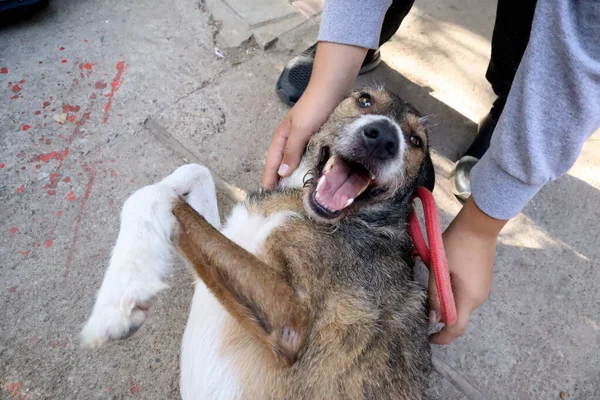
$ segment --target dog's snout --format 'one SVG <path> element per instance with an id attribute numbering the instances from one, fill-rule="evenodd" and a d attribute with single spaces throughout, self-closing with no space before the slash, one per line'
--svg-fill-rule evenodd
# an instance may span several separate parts
<path id="1" fill-rule="evenodd" d="M 387 121 L 376 121 L 364 126 L 362 133 L 363 138 L 363 142 L 369 154 L 380 159 L 389 159 L 394 157 L 398 154 L 399 146 L 399 135 L 396 128 Z"/>

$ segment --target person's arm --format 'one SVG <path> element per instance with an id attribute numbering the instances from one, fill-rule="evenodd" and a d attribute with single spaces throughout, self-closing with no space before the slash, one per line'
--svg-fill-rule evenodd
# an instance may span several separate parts
<path id="1" fill-rule="evenodd" d="M 546 183 L 557 178 L 571 168 L 579 154 L 584 141 L 600 126 L 600 3 L 595 1 L 554 0 L 537 2 L 529 44 L 518 69 L 506 105 L 493 135 L 490 148 L 471 172 L 472 196 L 443 235 L 457 305 L 458 323 L 451 327 L 445 327 L 430 338 L 433 343 L 446 344 L 463 334 L 473 310 L 486 300 L 491 288 L 496 238 L 506 221 L 516 215 Z M 440 309 L 434 286 L 430 284 L 431 321 L 439 321 Z"/>
<path id="2" fill-rule="evenodd" d="M 570 169 L 579 155 L 584 142 L 600 125 L 600 1 L 585 1 L 555 0 L 538 2 L 536 9 L 529 43 L 516 75 L 506 104 L 492 138 L 490 149 L 473 169 L 471 175 L 472 194 L 477 205 L 487 214 L 496 218 L 507 219 L 514 217 L 545 184 L 559 177 Z"/>
<path id="3" fill-rule="evenodd" d="M 299 165 L 304 149 L 312 134 L 318 130 L 338 104 L 351 90 L 368 49 L 376 49 L 379 45 L 379 41 L 383 20 L 392 0 L 326 0 L 321 20 L 316 57 L 309 85 L 300 99 L 280 124 L 276 130 L 269 149 L 263 176 L 263 188 L 273 188 L 281 177 L 289 176 Z"/>

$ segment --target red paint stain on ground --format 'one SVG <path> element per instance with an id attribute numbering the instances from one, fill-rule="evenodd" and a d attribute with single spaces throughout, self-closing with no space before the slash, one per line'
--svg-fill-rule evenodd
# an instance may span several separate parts
<path id="1" fill-rule="evenodd" d="M 30 253 L 29 251 L 19 251 L 20 254 L 27 257 Z"/>
<path id="2" fill-rule="evenodd" d="M 19 93 L 20 92 L 22 88 L 17 84 L 15 84 L 11 86 L 11 90 L 15 93 Z"/>
<path id="3" fill-rule="evenodd" d="M 117 176 L 116 172 L 115 171 L 111 169 L 111 170 L 110 172 L 112 177 L 116 178 Z"/>
<path id="4" fill-rule="evenodd" d="M 12 227 L 10 230 L 10 232 L 11 236 L 17 233 L 15 232 L 18 232 L 18 228 L 16 227 Z"/>
<path id="5" fill-rule="evenodd" d="M 107 87 L 107 83 L 106 83 L 102 81 L 99 81 L 95 83 L 95 88 L 98 89 L 105 89 Z"/>
<path id="6" fill-rule="evenodd" d="M 51 160 L 56 160 L 54 159 L 61 161 L 69 154 L 69 149 L 68 147 L 62 151 L 53 151 L 45 154 L 41 154 L 37 156 L 33 159 L 31 160 L 32 162 L 41 161 L 45 163 L 47 163 Z"/>
<path id="7" fill-rule="evenodd" d="M 5 168 L 5 164 L 0 164 L 0 169 L 1 169 Z"/>
<path id="8" fill-rule="evenodd" d="M 65 49 L 62 45 L 59 49 L 60 51 L 64 51 Z"/>
<path id="9" fill-rule="evenodd" d="M 65 64 L 66 62 L 67 64 L 68 60 L 64 59 L 60 61 L 62 62 L 61 63 Z"/>
<path id="10" fill-rule="evenodd" d="M 44 187 L 49 195 L 55 195 L 57 186 L 58 186 L 59 178 L 57 173 L 52 173 L 49 178 L 50 179 L 50 183 L 45 185 Z"/>
<path id="11" fill-rule="evenodd" d="M 52 103 L 47 101 L 43 103 L 43 109 L 44 109 L 49 106 L 52 105 L 50 104 Z"/>
<path id="12" fill-rule="evenodd" d="M 34 115 L 40 115 L 41 114 L 41 110 L 38 110 L 34 112 Z"/>
<path id="13" fill-rule="evenodd" d="M 0 67 L 0 73 L 3 74 L 8 74 L 8 69 L 6 67 L 2 67 L 1 69 Z"/>
<path id="14" fill-rule="evenodd" d="M 63 104 L 62 107 L 63 113 L 73 112 L 77 112 L 80 111 L 81 107 L 79 105 L 75 105 L 75 106 L 67 104 Z"/>
<path id="15" fill-rule="evenodd" d="M 56 212 L 56 216 L 59 217 L 62 215 L 62 210 L 59 210 Z"/>
<path id="16" fill-rule="evenodd" d="M 85 41 L 83 42 L 88 43 L 88 40 L 86 39 L 83 40 Z"/>
<path id="17" fill-rule="evenodd" d="M 52 348 L 56 348 L 57 344 L 56 342 L 52 342 L 51 345 Z"/>
<path id="18" fill-rule="evenodd" d="M 90 95 L 90 99 L 96 99 L 97 97 L 96 93 L 93 93 Z"/>
<path id="19" fill-rule="evenodd" d="M 77 118 L 75 114 L 72 114 L 67 117 L 67 121 L 71 122 L 75 122 Z"/>
<path id="20" fill-rule="evenodd" d="M 132 395 L 136 395 L 138 392 L 138 388 L 137 384 L 135 384 L 133 380 L 130 380 L 130 394 Z"/>
<path id="21" fill-rule="evenodd" d="M 45 248 L 51 248 L 53 244 L 53 240 L 52 239 L 48 239 L 50 240 L 47 240 L 45 244 Z"/>
<path id="22" fill-rule="evenodd" d="M 31 127 L 30 125 L 26 124 L 25 123 L 22 127 L 22 131 L 26 131 L 30 129 Z"/>
<path id="23" fill-rule="evenodd" d="M 63 180 L 63 182 L 68 183 L 72 180 L 71 179 L 70 177 L 65 177 Z"/>
<path id="24" fill-rule="evenodd" d="M 17 99 L 20 97 L 17 95 L 12 96 L 10 99 L 13 100 Z"/>
<path id="25" fill-rule="evenodd" d="M 19 85 L 20 83 L 21 85 L 25 83 L 26 81 L 27 80 L 23 79 L 19 81 Z"/>
<path id="26" fill-rule="evenodd" d="M 20 193 L 24 190 L 25 186 L 23 183 L 19 188 L 16 189 L 16 193 Z"/>
<path id="27" fill-rule="evenodd" d="M 127 67 L 124 61 L 119 61 L 116 65 L 117 72 L 111 84 L 111 92 L 105 95 L 109 99 L 104 109 L 104 116 L 103 123 L 107 123 L 109 116 L 109 112 L 112 105 L 112 101 L 114 96 L 119 89 L 123 81 L 123 77 L 122 76 Z"/>
<path id="28" fill-rule="evenodd" d="M 67 197 L 68 201 L 73 201 L 77 199 L 73 191 L 72 191 L 68 193 Z"/>
<path id="29" fill-rule="evenodd" d="M 17 290 L 17 286 L 12 286 L 14 287 L 10 287 L 9 291 L 12 293 L 15 293 Z"/>
<path id="30" fill-rule="evenodd" d="M 68 252 L 66 263 L 64 276 L 68 275 L 70 271 L 75 249 L 79 238 L 79 234 L 81 222 L 86 205 L 92 190 L 94 184 L 96 171 L 89 166 L 84 164 L 84 169 L 88 174 L 88 181 L 85 188 L 79 211 L 75 219 L 75 223 L 73 233 L 73 238 L 70 246 Z"/>
<path id="31" fill-rule="evenodd" d="M 96 63 L 88 63 L 90 62 L 86 63 L 80 64 L 79 68 L 82 69 L 91 70 L 95 64 L 96 65 L 98 64 Z"/>
<path id="32" fill-rule="evenodd" d="M 35 167 L 37 169 L 41 169 L 41 165 L 40 164 L 36 164 Z"/>
<path id="33" fill-rule="evenodd" d="M 8 384 L 7 388 L 9 392 L 13 397 L 14 399 L 19 400 L 25 400 L 26 398 L 21 389 L 21 385 L 20 382 L 15 382 Z"/>

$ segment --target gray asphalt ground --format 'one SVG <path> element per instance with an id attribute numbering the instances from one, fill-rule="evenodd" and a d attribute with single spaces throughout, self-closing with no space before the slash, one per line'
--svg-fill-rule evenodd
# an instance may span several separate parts
<path id="1" fill-rule="evenodd" d="M 130 339 L 99 350 L 84 350 L 78 345 L 77 334 L 89 314 L 118 231 L 118 212 L 127 196 L 141 186 L 153 183 L 190 159 L 146 128 L 158 125 L 222 177 L 245 189 L 259 186 L 262 164 L 273 131 L 287 111 L 272 91 L 279 72 L 298 43 L 282 42 L 265 51 L 250 44 L 215 55 L 214 46 L 219 26 L 201 2 L 181 0 L 159 1 L 57 0 L 32 19 L 0 29 L 0 399 L 169 399 L 178 397 L 179 348 L 192 292 L 191 278 L 178 266 L 170 280 L 172 287 L 157 300 L 148 323 Z M 472 384 L 487 398 L 546 399 L 589 399 L 600 398 L 600 210 L 600 138 L 598 133 L 587 142 L 579 161 L 570 173 L 550 184 L 507 227 L 500 240 L 493 291 L 488 302 L 475 313 L 467 333 L 452 345 L 434 348 L 436 356 Z M 384 63 L 374 72 L 360 78 L 359 84 L 384 83 L 426 114 L 432 114 L 432 138 L 437 175 L 436 197 L 444 225 L 461 207 L 452 196 L 448 179 L 454 161 L 475 135 L 476 121 L 486 113 L 494 97 L 484 77 L 495 10 L 494 1 L 456 0 L 444 2 L 419 1 L 392 42 L 382 48 Z M 460 399 L 465 397 L 437 373 L 432 377 L 431 398 Z"/>

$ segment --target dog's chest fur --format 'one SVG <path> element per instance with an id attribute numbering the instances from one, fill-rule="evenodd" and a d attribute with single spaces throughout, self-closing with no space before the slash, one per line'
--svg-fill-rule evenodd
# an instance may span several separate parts
<path id="1" fill-rule="evenodd" d="M 235 207 L 221 232 L 231 240 L 260 258 L 285 275 L 312 314 L 314 329 L 305 353 L 291 368 L 279 369 L 272 366 L 263 349 L 256 345 L 206 288 L 202 282 L 198 281 L 183 341 L 181 387 L 183 398 L 231 399 L 236 398 L 378 398 L 420 398 L 420 391 L 411 391 L 427 383 L 425 379 L 429 368 L 429 354 L 424 292 L 413 282 L 410 258 L 411 247 L 401 223 L 404 214 L 391 211 L 373 212 L 362 218 L 346 218 L 337 229 L 313 224 L 302 211 L 301 191 L 288 189 L 277 193 L 252 195 L 246 203 Z M 397 392 L 399 387 L 408 388 L 406 392 Z"/>

